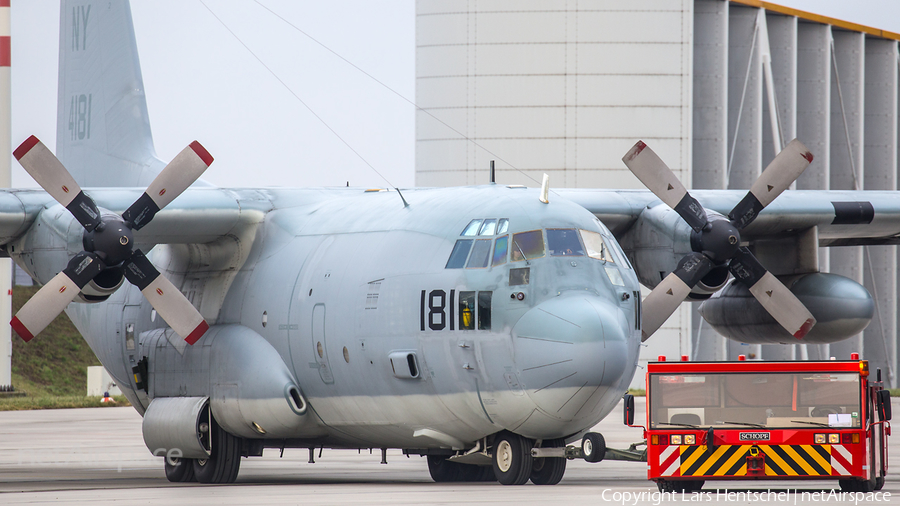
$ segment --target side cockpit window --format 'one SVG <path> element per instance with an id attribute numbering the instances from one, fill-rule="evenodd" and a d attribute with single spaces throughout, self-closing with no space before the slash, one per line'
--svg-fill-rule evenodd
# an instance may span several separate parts
<path id="1" fill-rule="evenodd" d="M 472 246 L 473 240 L 460 239 L 456 242 L 446 265 L 445 268 L 451 269 L 456 268 L 462 268 L 465 264 L 470 250 Z"/>
<path id="2" fill-rule="evenodd" d="M 547 234 L 548 248 L 551 256 L 584 256 L 584 251 L 575 229 L 548 229 Z"/>
<path id="3" fill-rule="evenodd" d="M 578 229 L 589 257 L 605 261 L 611 263 L 615 263 L 615 261 L 611 250 L 603 237 L 599 233 Z"/>
<path id="4" fill-rule="evenodd" d="M 459 235 L 465 237 L 457 240 L 444 267 L 448 269 L 471 268 L 486 268 L 492 265 L 501 265 L 507 262 L 508 236 L 504 235 L 495 241 L 492 237 L 506 233 L 509 227 L 509 220 L 505 218 L 487 218 L 485 219 L 474 219 L 469 222 Z"/>

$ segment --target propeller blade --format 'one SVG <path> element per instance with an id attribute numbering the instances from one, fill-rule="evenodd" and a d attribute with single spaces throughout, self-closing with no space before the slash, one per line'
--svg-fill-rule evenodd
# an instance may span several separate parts
<path id="1" fill-rule="evenodd" d="M 193 141 L 190 145 L 182 150 L 163 170 L 153 181 L 142 196 L 125 211 L 122 216 L 127 223 L 131 223 L 134 230 L 138 230 L 151 221 L 154 216 L 198 179 L 213 161 L 213 157 L 208 152 L 199 142 Z"/>
<path id="2" fill-rule="evenodd" d="M 688 295 L 693 287 L 712 269 L 713 264 L 703 253 L 692 252 L 682 258 L 676 270 L 669 274 L 644 300 L 642 304 L 642 342 L 647 340 L 669 318 Z"/>
<path id="3" fill-rule="evenodd" d="M 27 172 L 34 178 L 36 182 L 58 202 L 68 209 L 85 229 L 92 230 L 100 223 L 100 213 L 95 203 L 83 191 L 68 171 L 51 151 L 36 137 L 32 135 L 15 150 L 13 154 Z"/>
<path id="4" fill-rule="evenodd" d="M 104 263 L 93 253 L 82 252 L 71 259 L 67 267 L 53 278 L 36 293 L 17 313 L 10 322 L 11 326 L 24 341 L 29 341 L 48 326 L 77 296 L 81 289 L 106 267 Z"/>
<path id="5" fill-rule="evenodd" d="M 125 262 L 125 276 L 130 282 L 138 287 L 157 312 L 175 332 L 179 334 L 187 343 L 193 345 L 208 330 L 209 326 L 202 316 L 190 302 L 166 277 L 161 275 L 158 271 L 140 250 L 135 250 L 131 258 Z"/>
<path id="6" fill-rule="evenodd" d="M 623 156 L 623 161 L 633 174 L 649 189 L 666 204 L 675 211 L 695 230 L 699 232 L 707 225 L 708 219 L 705 211 L 698 201 L 690 195 L 674 173 L 643 141 L 639 141 Z"/>
<path id="7" fill-rule="evenodd" d="M 754 183 L 746 195 L 732 210 L 728 215 L 729 219 L 739 229 L 745 228 L 758 216 L 759 212 L 767 206 L 785 190 L 797 179 L 813 160 L 813 154 L 799 141 L 795 138 L 772 161 Z"/>
<path id="8" fill-rule="evenodd" d="M 748 287 L 750 292 L 773 318 L 797 339 L 801 339 L 809 332 L 816 322 L 814 317 L 800 300 L 782 283 L 762 266 L 752 253 L 744 246 L 735 255 L 730 262 L 729 269 L 736 279 Z"/>

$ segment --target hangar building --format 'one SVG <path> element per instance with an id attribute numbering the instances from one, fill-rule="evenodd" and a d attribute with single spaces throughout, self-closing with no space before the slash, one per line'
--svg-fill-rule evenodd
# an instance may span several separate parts
<path id="1" fill-rule="evenodd" d="M 897 189 L 898 97 L 898 34 L 755 0 L 646 0 L 641 2 L 553 0 L 419 0 L 416 7 L 416 185 L 441 186 L 488 183 L 490 160 L 496 160 L 497 182 L 538 186 L 543 172 L 550 175 L 551 187 L 642 188 L 620 160 L 637 139 L 643 139 L 667 162 L 688 188 L 747 189 L 783 144 L 797 136 L 816 156 L 796 185 L 798 189 Z M 892 386 L 898 386 L 896 246 L 820 248 L 819 268 L 863 283 L 878 302 L 872 324 L 860 335 L 834 345 L 741 345 L 716 335 L 686 302 L 648 343 L 641 359 L 688 354 L 692 359 L 733 360 L 740 354 L 762 359 L 849 358 L 851 351 L 860 351 L 873 368 L 881 367 Z"/>

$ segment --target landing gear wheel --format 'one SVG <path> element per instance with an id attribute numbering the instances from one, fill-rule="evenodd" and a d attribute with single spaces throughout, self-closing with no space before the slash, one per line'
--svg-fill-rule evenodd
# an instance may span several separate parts
<path id="1" fill-rule="evenodd" d="M 462 481 L 462 469 L 460 469 L 460 464 L 447 460 L 445 456 L 439 455 L 427 455 L 427 460 L 429 472 L 433 480 L 438 483 L 455 482 Z"/>
<path id="2" fill-rule="evenodd" d="M 605 440 L 601 433 L 587 432 L 582 439 L 582 451 L 585 461 L 594 463 L 602 461 L 605 456 L 606 450 Z"/>
<path id="3" fill-rule="evenodd" d="M 492 449 L 493 469 L 495 476 L 500 483 L 506 485 L 521 485 L 526 483 L 531 476 L 533 461 L 531 453 L 533 441 L 507 431 L 504 431 L 495 436 Z"/>
<path id="4" fill-rule="evenodd" d="M 492 468 L 488 466 L 481 466 L 454 462 L 441 455 L 427 455 L 427 459 L 429 471 L 431 476 L 434 481 L 439 483 L 456 482 L 469 482 L 496 481 Z"/>
<path id="5" fill-rule="evenodd" d="M 173 458 L 165 457 L 164 462 L 166 477 L 170 482 L 190 482 L 195 481 L 195 478 L 193 466 L 193 459 L 183 458 Z"/>
<path id="6" fill-rule="evenodd" d="M 241 439 L 228 433 L 217 424 L 213 418 L 210 424 L 210 429 L 212 433 L 212 451 L 209 459 L 194 459 L 193 464 L 193 470 L 197 481 L 203 483 L 233 483 L 237 477 L 240 465 L 241 453 Z"/>
<path id="7" fill-rule="evenodd" d="M 530 479 L 536 485 L 554 485 L 560 482 L 565 472 L 567 461 L 565 457 L 547 457 L 534 459 Z M 542 446 L 549 448 L 557 448 L 566 446 L 564 439 L 555 439 L 557 440 L 544 441 Z"/>

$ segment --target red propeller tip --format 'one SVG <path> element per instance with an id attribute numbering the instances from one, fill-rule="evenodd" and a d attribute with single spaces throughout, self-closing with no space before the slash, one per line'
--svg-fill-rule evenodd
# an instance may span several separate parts
<path id="1" fill-rule="evenodd" d="M 802 339 L 811 329 L 815 323 L 814 319 L 811 318 L 806 320 L 806 321 L 801 327 L 793 336 L 798 339 Z"/>
<path id="2" fill-rule="evenodd" d="M 810 163 L 812 163 L 813 159 L 814 158 L 812 153 L 808 151 L 800 156 L 802 156 L 804 158 Z"/>
<path id="3" fill-rule="evenodd" d="M 207 166 L 211 165 L 214 159 L 210 154 L 199 142 L 195 140 L 189 145 Z"/>
<path id="4" fill-rule="evenodd" d="M 36 144 L 40 142 L 36 136 L 32 135 L 22 143 L 13 153 L 13 154 L 18 161 L 29 152 Z"/>
<path id="5" fill-rule="evenodd" d="M 185 339 L 186 342 L 191 345 L 195 344 L 205 333 L 209 328 L 208 324 L 204 319 Z"/>
<path id="6" fill-rule="evenodd" d="M 627 155 L 627 159 L 628 161 L 632 160 L 636 157 L 647 147 L 645 143 L 640 139 L 629 152 Z"/>
<path id="7" fill-rule="evenodd" d="M 33 340 L 34 336 L 22 323 L 18 318 L 14 316 L 10 323 L 11 326 L 20 337 L 26 342 Z"/>

